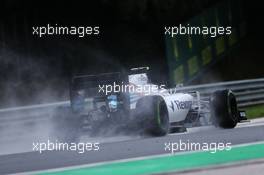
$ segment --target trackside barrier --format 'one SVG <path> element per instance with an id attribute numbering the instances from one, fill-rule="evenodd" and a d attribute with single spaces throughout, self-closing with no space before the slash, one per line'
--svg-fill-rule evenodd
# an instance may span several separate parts
<path id="1" fill-rule="evenodd" d="M 177 92 L 199 91 L 203 97 L 208 97 L 213 92 L 217 90 L 226 89 L 231 89 L 235 94 L 237 98 L 238 104 L 239 107 L 243 107 L 260 104 L 264 104 L 264 77 L 259 79 L 253 79 L 237 81 L 233 81 L 217 83 L 200 85 L 182 87 L 176 88 Z M 19 107 L 0 109 L 0 128 L 8 123 L 17 122 L 15 123 L 24 122 L 29 122 L 36 121 L 42 119 L 46 119 L 52 115 L 53 110 L 57 107 L 66 105 L 70 105 L 69 100 L 60 102 L 45 104 L 36 105 Z M 170 90 L 174 91 L 176 89 L 170 89 Z"/>

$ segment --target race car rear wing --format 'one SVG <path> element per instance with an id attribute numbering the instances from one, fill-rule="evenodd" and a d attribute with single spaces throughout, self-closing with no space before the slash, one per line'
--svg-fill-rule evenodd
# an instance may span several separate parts
<path id="1" fill-rule="evenodd" d="M 119 72 L 115 72 L 113 73 L 106 73 L 94 75 L 88 75 L 74 76 L 71 81 L 70 86 L 70 91 L 71 97 L 77 93 L 81 91 L 85 91 L 85 96 L 88 97 L 101 96 L 104 94 L 100 93 L 100 88 L 104 87 L 108 85 L 119 84 L 124 83 L 127 81 L 127 77 L 125 77 Z"/>
<path id="2" fill-rule="evenodd" d="M 124 84 L 128 81 L 128 77 L 123 74 L 119 72 L 115 72 L 111 73 L 106 73 L 94 75 L 87 75 L 75 76 L 71 79 L 70 86 L 70 100 L 72 108 L 75 112 L 78 107 L 82 107 L 87 99 L 97 100 L 100 99 L 106 99 L 108 95 L 112 94 L 116 95 L 119 100 L 120 98 L 123 94 L 114 92 L 114 91 L 109 94 L 106 94 L 104 88 L 107 86 L 113 86 L 114 84 L 119 85 Z"/>
<path id="3" fill-rule="evenodd" d="M 131 68 L 128 72 L 124 73 L 125 72 L 119 72 L 105 73 L 94 75 L 86 75 L 74 76 L 71 80 L 70 86 L 71 90 L 72 91 L 76 91 L 84 89 L 97 88 L 100 86 L 105 85 L 112 85 L 114 81 L 117 84 L 123 83 L 127 83 L 128 81 L 128 75 L 135 74 L 146 73 L 149 71 L 149 67 L 139 67 L 137 68 Z"/>
<path id="4" fill-rule="evenodd" d="M 74 76 L 71 81 L 71 89 L 75 91 L 78 90 L 84 89 L 95 88 L 99 86 L 100 85 L 106 85 L 111 84 L 114 82 L 119 83 L 123 81 L 124 81 L 124 77 L 122 76 L 120 72 L 116 72 L 112 73 L 106 73 L 94 75 L 88 75 Z"/>
<path id="5" fill-rule="evenodd" d="M 105 73 L 94 75 L 85 75 L 75 76 L 71 79 L 70 84 L 70 98 L 71 106 L 76 106 L 76 104 L 81 105 L 85 102 L 84 101 L 90 98 L 95 99 L 103 99 L 112 94 L 117 96 L 118 99 L 123 99 L 119 101 L 122 101 L 127 106 L 129 106 L 129 98 L 127 93 L 118 92 L 114 92 L 109 94 L 104 93 L 104 92 L 105 91 L 101 89 L 107 86 L 113 86 L 114 84 L 117 85 L 125 85 L 130 83 L 129 81 L 129 77 L 134 76 L 132 75 L 146 73 L 150 69 L 147 67 L 141 67 L 137 68 L 133 68 L 127 72 L 119 72 Z M 134 79 L 136 78 L 141 79 L 146 77 L 142 76 L 137 76 L 139 77 L 134 77 Z"/>

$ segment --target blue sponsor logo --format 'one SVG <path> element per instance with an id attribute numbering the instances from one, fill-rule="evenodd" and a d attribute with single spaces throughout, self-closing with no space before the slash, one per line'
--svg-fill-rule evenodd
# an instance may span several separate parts
<path id="1" fill-rule="evenodd" d="M 178 110 L 190 109 L 192 105 L 192 101 L 185 101 L 173 100 L 175 101 L 171 101 L 171 105 L 168 106 L 174 111 L 177 107 Z"/>

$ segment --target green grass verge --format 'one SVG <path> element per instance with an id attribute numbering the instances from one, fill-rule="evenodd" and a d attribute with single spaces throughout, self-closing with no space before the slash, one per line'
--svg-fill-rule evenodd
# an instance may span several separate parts
<path id="1" fill-rule="evenodd" d="M 247 107 L 243 108 L 244 111 L 245 109 L 247 116 L 248 119 L 252 119 L 257 118 L 264 117 L 264 104 L 260 105 L 259 105 Z"/>

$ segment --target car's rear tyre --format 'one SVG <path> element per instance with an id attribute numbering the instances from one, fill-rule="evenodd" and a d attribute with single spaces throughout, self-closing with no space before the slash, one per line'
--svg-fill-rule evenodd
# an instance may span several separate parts
<path id="1" fill-rule="evenodd" d="M 169 131 L 170 127 L 169 118 L 166 104 L 162 97 L 158 96 L 145 96 L 138 101 L 136 105 L 136 108 L 138 115 L 139 118 L 143 119 L 143 126 L 146 133 L 155 136 L 162 136 L 166 135 Z"/>
<path id="2" fill-rule="evenodd" d="M 217 127 L 226 128 L 233 128 L 237 125 L 238 119 L 238 112 L 236 98 L 232 91 L 230 90 L 221 90 L 213 93 L 210 98 L 210 106 L 212 123 Z"/>
<path id="3" fill-rule="evenodd" d="M 79 129 L 80 121 L 78 115 L 76 116 L 73 114 L 70 107 L 60 107 L 56 109 L 55 110 L 54 114 L 52 117 L 52 127 L 50 135 L 50 138 L 57 140 L 58 142 L 69 143 L 73 142 L 78 142 L 79 138 Z"/>

